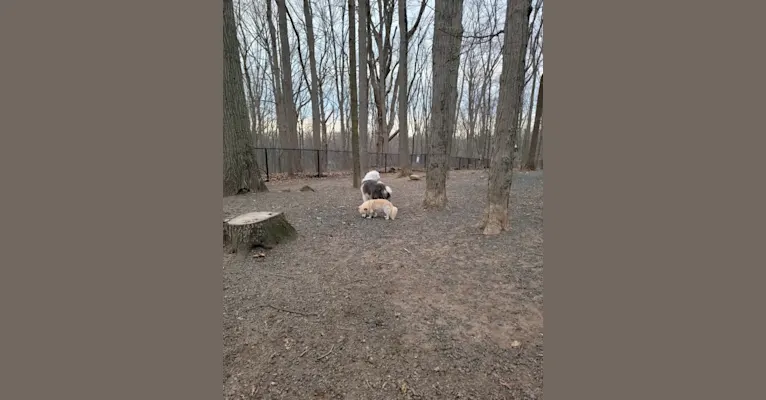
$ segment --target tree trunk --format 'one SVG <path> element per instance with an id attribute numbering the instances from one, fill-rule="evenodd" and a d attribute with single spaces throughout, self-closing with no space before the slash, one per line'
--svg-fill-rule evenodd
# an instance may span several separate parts
<path id="1" fill-rule="evenodd" d="M 529 100 L 528 111 L 528 115 L 526 133 L 523 137 L 521 148 L 522 160 L 522 168 L 528 164 L 530 158 L 534 157 L 533 153 L 529 151 L 531 147 L 529 147 L 532 129 L 534 98 L 536 93 L 537 78 L 536 73 L 537 68 L 533 68 L 533 74 L 531 92 Z"/>
<path id="2" fill-rule="evenodd" d="M 477 108 L 476 102 L 477 98 L 476 69 L 476 65 L 474 59 L 473 54 L 470 54 L 470 66 L 467 71 L 468 75 L 468 97 L 467 112 L 468 124 L 466 132 L 466 149 L 465 156 L 473 159 L 475 151 L 475 136 Z"/>
<path id="3" fill-rule="evenodd" d="M 359 150 L 360 160 L 360 167 L 365 171 L 369 170 L 368 143 L 369 105 L 369 92 L 367 59 L 368 55 L 367 24 L 369 0 L 360 0 L 358 14 L 359 21 L 358 32 L 358 57 L 359 75 L 358 80 L 359 84 L 358 115 L 358 131 L 360 146 Z M 356 64 L 352 62 L 350 65 L 352 69 Z"/>
<path id="4" fill-rule="evenodd" d="M 241 70 L 239 44 L 238 40 L 232 0 L 223 0 L 224 29 L 223 34 L 224 43 L 223 92 L 224 104 L 223 135 L 224 142 L 223 195 L 227 196 L 254 191 L 268 191 L 262 179 L 253 151 L 253 147 Z"/>
<path id="5" fill-rule="evenodd" d="M 290 50 L 287 26 L 286 7 L 286 0 L 276 0 L 278 8 L 278 22 L 281 45 L 282 73 L 282 84 L 283 90 L 285 118 L 287 127 L 287 134 L 289 141 L 290 147 L 294 149 L 298 147 L 297 120 L 297 113 L 295 104 L 293 98 L 292 75 L 292 67 L 290 57 Z M 297 172 L 301 171 L 300 159 L 295 151 L 287 151 L 288 167 L 288 175 L 292 176 Z"/>
<path id="6" fill-rule="evenodd" d="M 246 256 L 253 247 L 259 246 L 267 248 L 284 241 L 295 236 L 297 233 L 293 226 L 287 221 L 283 213 L 279 212 L 252 212 L 229 219 L 223 221 L 223 238 L 224 244 L 230 251 L 239 253 L 240 256 Z"/>
<path id="7" fill-rule="evenodd" d="M 359 130 L 359 102 L 357 96 L 356 50 L 355 29 L 355 0 L 349 0 L 349 78 L 351 122 L 352 160 L 353 174 L 352 187 L 359 188 L 361 184 L 361 157 L 362 149 L 360 149 Z"/>
<path id="8" fill-rule="evenodd" d="M 448 156 L 449 154 L 448 163 L 449 169 L 451 169 L 451 165 L 452 157 L 457 157 L 459 149 L 456 144 L 457 124 L 459 119 L 460 113 L 460 106 L 461 108 L 464 93 L 464 89 L 466 81 L 465 64 L 463 69 L 464 73 L 460 82 L 456 106 L 454 110 L 454 120 L 453 124 L 455 128 L 453 130 L 452 135 L 448 144 Z M 461 69 L 458 67 L 458 71 Z"/>
<path id="9" fill-rule="evenodd" d="M 533 108 L 537 84 L 537 73 L 539 69 L 539 64 L 540 60 L 537 51 L 539 38 L 542 31 L 539 26 L 537 32 L 533 37 L 535 21 L 542 4 L 542 0 L 537 0 L 532 17 L 529 23 L 530 34 L 529 41 L 529 59 L 532 72 L 532 82 L 531 91 L 529 99 L 527 125 L 526 129 L 522 130 L 523 136 L 522 145 L 520 148 L 522 155 L 522 167 L 527 164 L 530 157 L 535 157 L 535 155 L 529 151 L 533 120 Z"/>
<path id="10" fill-rule="evenodd" d="M 338 108 L 340 124 L 341 150 L 346 152 L 347 146 L 347 137 L 345 121 L 346 117 L 345 110 L 345 96 L 344 65 L 342 58 L 339 63 L 336 49 L 340 47 L 342 56 L 344 44 L 342 40 L 339 47 L 336 39 L 334 25 L 333 7 L 329 0 L 327 0 L 330 20 L 330 28 L 333 45 L 333 57 L 335 73 L 335 82 L 337 98 L 339 104 Z M 341 13 L 341 26 L 345 26 L 345 13 Z M 347 165 L 346 160 L 344 157 L 344 165 Z"/>
<path id="11" fill-rule="evenodd" d="M 328 146 L 327 121 L 330 117 L 325 115 L 323 85 L 320 80 L 318 88 L 319 92 L 320 115 L 322 116 L 321 123 L 321 149 L 320 154 L 322 173 L 326 173 L 328 166 Z"/>
<path id="12" fill-rule="evenodd" d="M 538 147 L 539 149 L 538 151 L 537 162 L 538 167 L 541 171 L 543 168 L 543 125 L 541 120 L 540 126 L 539 143 Z"/>
<path id="13" fill-rule="evenodd" d="M 457 105 L 457 94 L 456 90 L 460 63 L 460 49 L 463 31 L 462 26 L 462 0 L 435 0 L 435 9 L 432 58 L 433 84 L 431 121 L 430 148 L 427 161 L 426 190 L 423 204 L 426 209 L 443 209 L 447 205 L 446 182 L 448 166 L 448 146 L 455 129 L 455 112 Z"/>
<path id="14" fill-rule="evenodd" d="M 370 15 L 370 8 L 367 9 L 368 47 L 368 56 L 367 61 L 371 74 L 370 78 L 372 82 L 376 120 L 374 133 L 375 143 L 376 165 L 379 167 L 383 165 L 383 153 L 388 152 L 388 139 L 391 126 L 386 119 L 386 105 L 387 93 L 391 90 L 387 88 L 387 79 L 391 75 L 392 57 L 391 29 L 393 21 L 394 0 L 378 0 L 379 30 L 374 28 Z M 378 54 L 377 69 L 373 58 L 372 43 L 373 36 L 377 46 Z M 395 89 L 389 108 L 393 114 L 398 94 Z M 392 113 L 389 121 L 393 119 Z M 395 84 L 398 85 L 398 79 Z"/>
<path id="15" fill-rule="evenodd" d="M 312 107 L 312 120 L 313 148 L 321 153 L 322 148 L 321 139 L 321 129 L 322 117 L 320 114 L 320 104 L 318 84 L 318 80 L 315 50 L 315 43 L 313 25 L 313 18 L 309 0 L 303 0 L 304 12 L 306 23 L 306 32 L 309 55 L 309 62 L 311 77 L 311 83 L 310 92 Z M 316 174 L 320 175 L 324 171 L 319 170 Z M 323 164 L 320 161 L 320 166 Z"/>
<path id="16" fill-rule="evenodd" d="M 278 47 L 278 39 L 276 33 L 276 29 L 273 22 L 272 0 L 265 0 L 266 4 L 266 16 L 270 39 L 270 49 L 266 49 L 270 56 L 275 103 L 275 110 L 277 122 L 279 143 L 282 149 L 286 149 L 290 147 L 290 141 L 288 131 L 288 125 L 285 108 L 285 97 L 282 88 L 282 75 L 280 65 L 280 57 Z M 290 169 L 291 162 L 289 151 L 279 156 L 278 160 L 280 171 L 285 171 Z"/>
<path id="17" fill-rule="evenodd" d="M 535 170 L 537 166 L 536 163 L 538 155 L 538 149 L 540 137 L 540 125 L 542 120 L 543 106 L 543 76 L 541 75 L 539 87 L 533 132 L 531 136 L 529 154 L 527 161 L 524 167 L 529 170 Z"/>
<path id="18" fill-rule="evenodd" d="M 407 91 L 408 69 L 408 35 L 406 5 L 406 0 L 398 0 L 399 25 L 400 37 L 399 62 L 399 108 L 398 112 L 399 134 L 398 145 L 399 155 L 400 177 L 411 175 L 410 144 L 408 138 L 408 95 Z"/>
<path id="19" fill-rule="evenodd" d="M 510 228 L 509 210 L 510 192 L 513 175 L 513 150 L 519 126 L 515 121 L 521 110 L 521 94 L 524 82 L 524 61 L 529 32 L 527 23 L 531 12 L 531 0 L 508 0 L 503 51 L 502 68 L 500 79 L 498 104 L 496 113 L 495 132 L 492 149 L 488 185 L 488 203 L 481 224 L 485 235 L 494 235 Z"/>

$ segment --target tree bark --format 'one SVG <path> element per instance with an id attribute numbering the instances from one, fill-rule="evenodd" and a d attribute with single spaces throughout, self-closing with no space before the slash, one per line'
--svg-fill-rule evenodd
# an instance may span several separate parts
<path id="1" fill-rule="evenodd" d="M 294 149 L 299 147 L 297 129 L 297 113 L 295 104 L 293 98 L 292 75 L 292 67 L 290 57 L 290 50 L 287 26 L 286 5 L 286 0 L 276 0 L 278 8 L 278 21 L 281 46 L 282 72 L 282 82 L 284 102 L 285 118 L 287 127 L 287 131 L 290 147 Z M 301 171 L 300 159 L 293 149 L 287 152 L 287 157 L 289 166 L 287 174 L 291 176 Z"/>
<path id="2" fill-rule="evenodd" d="M 223 195 L 227 196 L 254 191 L 267 191 L 255 158 L 242 77 L 239 44 L 232 0 L 223 0 L 224 29 L 223 33 L 224 45 L 223 75 L 224 101 L 223 137 L 224 141 Z"/>
<path id="3" fill-rule="evenodd" d="M 540 124 L 540 128 L 539 141 L 538 149 L 537 164 L 540 170 L 544 169 L 543 168 L 543 124 L 541 120 Z"/>
<path id="4" fill-rule="evenodd" d="M 446 190 L 446 183 L 449 155 L 447 151 L 450 140 L 455 130 L 455 112 L 457 105 L 457 94 L 456 90 L 460 63 L 460 49 L 463 31 L 462 26 L 462 0 L 435 0 L 435 9 L 433 43 L 433 60 L 432 65 L 433 77 L 432 110 L 431 114 L 432 128 L 430 136 L 430 149 L 427 162 L 426 189 L 423 204 L 426 209 L 442 209 L 446 207 L 448 202 Z"/>
<path id="5" fill-rule="evenodd" d="M 521 111 L 521 93 L 523 89 L 526 46 L 528 41 L 528 21 L 531 10 L 531 0 L 509 0 L 506 17 L 502 67 L 499 89 L 499 98 L 496 113 L 495 132 L 491 154 L 491 163 L 488 184 L 488 202 L 481 225 L 484 235 L 495 235 L 510 228 L 509 208 L 510 192 L 513 175 L 513 150 L 519 126 L 516 122 L 517 117 Z"/>
<path id="6" fill-rule="evenodd" d="M 311 83 L 310 92 L 312 107 L 312 122 L 313 148 L 321 153 L 322 148 L 321 139 L 321 129 L 322 117 L 320 114 L 318 79 L 316 62 L 315 47 L 315 42 L 313 26 L 313 18 L 309 0 L 303 0 L 304 15 L 306 22 L 306 32 L 309 55 L 309 63 L 311 78 Z M 324 171 L 318 170 L 316 174 L 320 175 Z M 320 166 L 324 164 L 320 162 Z"/>
<path id="7" fill-rule="evenodd" d="M 400 37 L 399 62 L 399 108 L 398 112 L 399 134 L 398 144 L 399 154 L 400 177 L 409 176 L 411 173 L 411 167 L 410 152 L 408 136 L 408 95 L 407 90 L 408 68 L 408 44 L 409 40 L 408 36 L 406 5 L 406 0 L 398 0 L 399 25 Z"/>
<path id="8" fill-rule="evenodd" d="M 282 74 L 280 66 L 280 57 L 278 47 L 278 39 L 273 21 L 272 0 L 265 0 L 266 4 L 266 16 L 270 39 L 270 51 L 268 45 L 266 49 L 270 54 L 272 77 L 272 81 L 274 93 L 276 120 L 277 118 L 278 134 L 279 142 L 282 149 L 290 148 L 290 141 L 288 131 L 288 124 L 286 115 L 285 100 L 285 95 L 282 89 Z M 280 170 L 284 171 L 289 169 L 292 164 L 289 150 L 284 157 L 279 157 Z"/>
<path id="9" fill-rule="evenodd" d="M 341 148 L 344 152 L 347 148 L 347 131 L 345 123 L 346 116 L 345 109 L 345 96 L 344 65 L 342 57 L 344 44 L 342 40 L 339 47 L 336 39 L 334 25 L 333 7 L 329 0 L 327 0 L 330 19 L 330 29 L 333 45 L 333 50 L 332 54 L 334 63 L 335 75 L 335 82 L 340 124 Z M 341 13 L 341 26 L 345 26 L 345 13 Z M 341 59 L 339 63 L 336 49 L 341 48 Z"/>
<path id="10" fill-rule="evenodd" d="M 538 0 L 536 4 L 530 23 L 530 51 L 529 51 L 532 76 L 532 84 L 528 107 L 527 129 L 522 131 L 523 135 L 522 145 L 520 147 L 522 155 L 522 167 L 528 163 L 530 159 L 536 157 L 534 153 L 530 151 L 530 141 L 532 132 L 533 116 L 533 109 L 537 86 L 537 75 L 540 60 L 537 52 L 538 44 L 538 40 L 542 31 L 540 26 L 534 36 L 532 35 L 536 17 L 540 10 L 542 0 Z"/>
<path id="11" fill-rule="evenodd" d="M 533 67 L 533 74 L 531 92 L 529 100 L 528 111 L 528 116 L 526 134 L 523 136 L 521 148 L 522 158 L 522 167 L 528 163 L 530 158 L 533 156 L 529 149 L 530 138 L 531 138 L 533 114 L 534 98 L 536 93 L 537 79 L 536 72 L 537 69 Z"/>
<path id="12" fill-rule="evenodd" d="M 352 187 L 359 188 L 361 184 L 361 153 L 359 135 L 359 103 L 357 95 L 356 51 L 355 28 L 355 0 L 349 0 L 349 81 L 351 124 L 352 160 L 353 174 Z"/>
<path id="13" fill-rule="evenodd" d="M 540 139 L 540 125 L 542 120 L 543 106 L 543 75 L 541 75 L 539 87 L 533 132 L 531 136 L 529 154 L 527 161 L 524 167 L 529 170 L 533 170 L 537 169 L 538 148 L 539 144 L 538 143 Z"/>
<path id="14" fill-rule="evenodd" d="M 368 144 L 369 106 L 369 91 L 367 61 L 368 54 L 367 25 L 369 0 L 359 0 L 359 5 L 358 16 L 359 20 L 358 33 L 358 60 L 359 72 L 358 83 L 359 87 L 358 112 L 358 133 L 360 145 L 359 151 L 360 165 L 361 169 L 365 170 L 369 169 Z M 351 68 L 356 65 L 352 61 Z"/>

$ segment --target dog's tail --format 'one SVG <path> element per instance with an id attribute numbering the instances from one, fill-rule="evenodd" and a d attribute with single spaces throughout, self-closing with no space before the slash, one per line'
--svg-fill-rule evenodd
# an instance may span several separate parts
<path id="1" fill-rule="evenodd" d="M 395 219 L 398 211 L 398 208 L 394 206 L 392 206 L 391 209 L 391 213 L 390 217 L 392 220 Z"/>

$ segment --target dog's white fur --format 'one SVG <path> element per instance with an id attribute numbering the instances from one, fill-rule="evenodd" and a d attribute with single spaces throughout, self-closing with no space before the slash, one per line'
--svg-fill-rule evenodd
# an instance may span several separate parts
<path id="1" fill-rule="evenodd" d="M 383 199 L 374 199 L 372 200 L 368 200 L 362 203 L 359 207 L 359 212 L 363 218 L 373 218 L 377 216 L 379 211 L 383 213 L 385 220 L 391 219 L 391 220 L 395 219 L 399 209 L 393 205 L 390 201 Z"/>
<path id="2" fill-rule="evenodd" d="M 362 180 L 362 182 L 373 180 L 374 181 L 380 181 L 381 178 L 379 172 L 376 170 L 371 170 L 366 174 Z"/>
<path id="3" fill-rule="evenodd" d="M 381 183 L 380 178 L 381 180 L 380 173 L 376 170 L 372 170 L 367 173 L 362 180 L 362 183 L 369 181 L 373 181 Z M 360 192 L 361 190 L 363 202 L 371 200 L 370 196 L 365 193 L 363 187 L 360 187 Z M 388 193 L 392 196 L 392 191 L 390 187 L 386 184 L 385 188 Z"/>

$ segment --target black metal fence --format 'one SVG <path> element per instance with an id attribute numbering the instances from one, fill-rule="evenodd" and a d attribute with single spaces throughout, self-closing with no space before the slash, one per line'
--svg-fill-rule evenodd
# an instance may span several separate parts
<path id="1" fill-rule="evenodd" d="M 329 172 L 344 172 L 352 170 L 352 151 L 298 149 L 264 148 L 258 147 L 255 152 L 258 165 L 265 175 L 265 180 L 269 180 L 272 174 L 278 174 L 287 172 L 291 161 L 297 166 L 296 171 L 305 176 L 321 176 Z M 399 166 L 399 153 L 380 153 L 368 152 L 368 159 L 371 168 L 386 171 Z M 478 169 L 489 168 L 489 159 L 485 159 L 462 157 L 449 157 L 450 169 Z M 426 169 L 428 154 L 410 154 L 411 168 L 420 169 Z"/>

